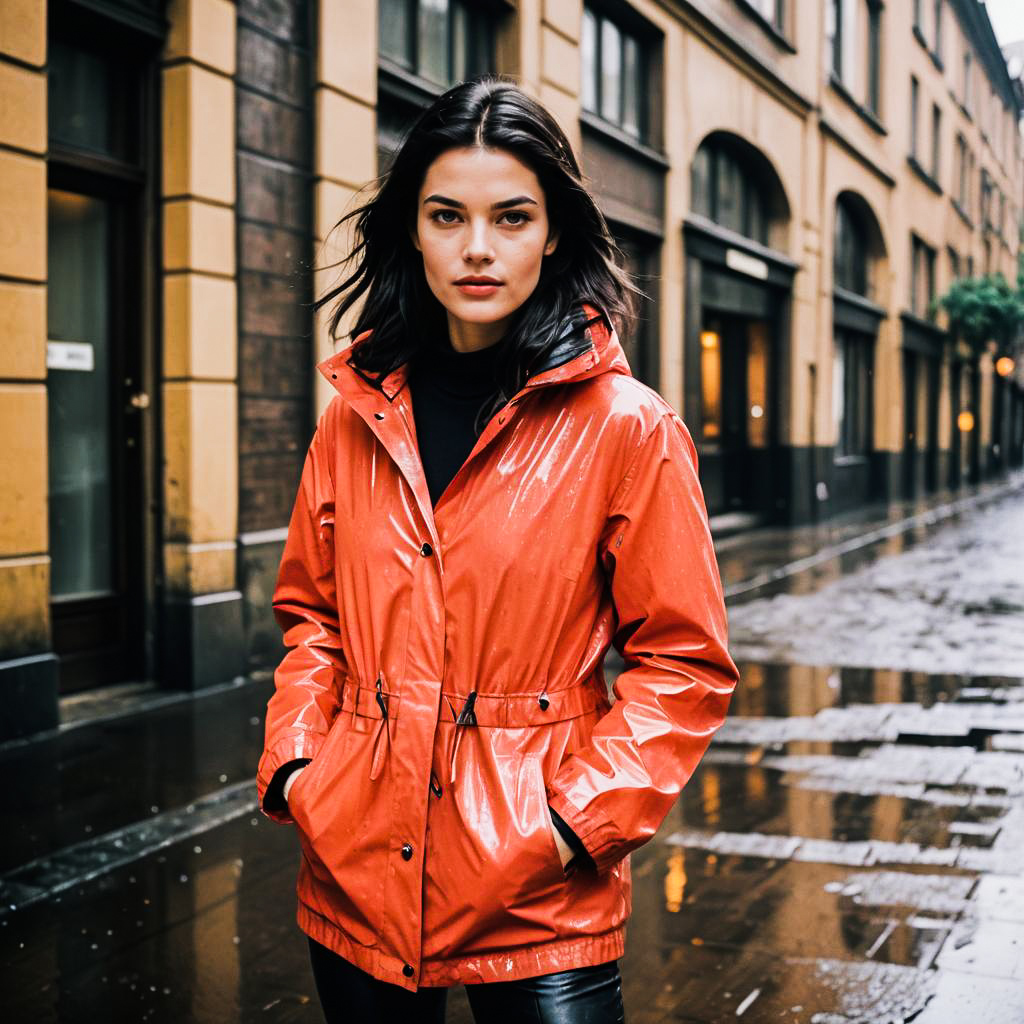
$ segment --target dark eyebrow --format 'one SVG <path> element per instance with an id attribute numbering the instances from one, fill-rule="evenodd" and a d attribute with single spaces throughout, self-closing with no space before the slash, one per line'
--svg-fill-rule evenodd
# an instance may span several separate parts
<path id="1" fill-rule="evenodd" d="M 493 204 L 491 208 L 494 210 L 505 209 L 524 204 L 538 205 L 535 200 L 526 195 L 519 196 Z M 424 200 L 424 205 L 431 202 L 460 209 L 465 209 L 465 204 L 456 200 L 436 194 L 432 194 Z"/>

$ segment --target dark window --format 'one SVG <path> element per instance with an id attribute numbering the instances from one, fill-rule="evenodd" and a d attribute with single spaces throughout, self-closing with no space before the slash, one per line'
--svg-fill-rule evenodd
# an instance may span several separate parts
<path id="1" fill-rule="evenodd" d="M 911 76 L 910 107 L 910 155 L 917 158 L 918 154 L 918 131 L 919 109 L 919 84 L 916 76 Z"/>
<path id="2" fill-rule="evenodd" d="M 493 27 L 494 15 L 487 5 L 463 0 L 379 0 L 379 51 L 381 55 L 408 71 L 441 86 L 446 86 L 491 69 L 494 46 Z"/>
<path id="3" fill-rule="evenodd" d="M 828 50 L 831 71 L 835 77 L 841 80 L 843 76 L 843 63 L 842 59 L 843 47 L 842 33 L 843 13 L 843 0 L 827 0 L 826 17 L 826 30 Z"/>
<path id="4" fill-rule="evenodd" d="M 958 133 L 956 139 L 954 172 L 956 176 L 957 199 L 961 207 L 966 211 L 967 203 L 967 185 L 968 161 L 966 143 L 964 136 Z"/>
<path id="5" fill-rule="evenodd" d="M 750 168 L 749 161 L 743 161 L 732 148 L 711 142 L 703 145 L 697 152 L 691 171 L 692 209 L 720 225 L 761 243 L 767 245 L 769 222 L 767 203 L 761 182 Z"/>
<path id="6" fill-rule="evenodd" d="M 913 314 L 923 318 L 934 319 L 935 314 L 931 304 L 935 296 L 935 250 L 915 235 L 912 235 L 912 262 L 910 307 Z"/>
<path id="7" fill-rule="evenodd" d="M 880 65 L 881 25 L 882 10 L 881 5 L 873 0 L 869 0 L 867 9 L 868 25 L 867 69 L 867 84 L 865 100 L 867 107 L 875 114 L 880 113 Z"/>
<path id="8" fill-rule="evenodd" d="M 920 30 L 923 30 L 923 7 L 922 0 L 914 0 L 913 17 L 914 26 Z"/>
<path id="9" fill-rule="evenodd" d="M 826 42 L 831 74 L 843 84 L 846 91 L 867 109 L 876 114 L 880 111 L 880 83 L 881 67 L 880 54 L 882 6 L 880 0 L 827 0 L 826 15 Z"/>
<path id="10" fill-rule="evenodd" d="M 976 161 L 974 154 L 971 150 L 967 150 L 968 162 L 965 208 L 969 216 L 972 216 L 973 206 L 973 198 L 971 190 L 972 184 L 974 180 L 974 173 Z"/>
<path id="11" fill-rule="evenodd" d="M 645 82 L 647 73 L 645 47 L 640 39 L 606 16 L 586 7 L 583 16 L 581 48 L 582 82 L 582 107 L 637 138 L 646 138 L 648 134 L 648 119 Z"/>
<path id="12" fill-rule="evenodd" d="M 983 230 L 992 227 L 992 201 L 993 181 L 987 170 L 984 167 L 981 172 L 981 220 Z"/>
<path id="13" fill-rule="evenodd" d="M 951 247 L 947 247 L 950 269 L 950 276 L 953 281 L 957 281 L 961 279 L 961 260 L 956 250 Z"/>
<path id="14" fill-rule="evenodd" d="M 972 55 L 970 51 L 965 51 L 963 57 L 963 70 L 962 97 L 963 105 L 969 112 L 971 101 Z"/>
<path id="15" fill-rule="evenodd" d="M 835 346 L 833 370 L 833 406 L 836 419 L 837 457 L 866 456 L 872 450 L 872 391 L 874 340 L 873 336 L 838 328 L 835 335 Z"/>
<path id="16" fill-rule="evenodd" d="M 48 124 L 50 138 L 64 146 L 134 163 L 138 158 L 139 93 L 135 81 L 136 73 L 128 66 L 115 63 L 98 53 L 77 48 L 58 39 L 50 42 L 47 81 L 49 117 Z"/>
<path id="17" fill-rule="evenodd" d="M 938 182 L 941 169 L 940 165 L 941 155 L 941 110 L 937 104 L 933 104 L 932 109 L 932 137 L 931 170 L 932 177 Z"/>
<path id="18" fill-rule="evenodd" d="M 941 59 L 942 39 L 943 11 L 943 0 L 935 0 L 934 5 L 934 24 L 933 51 L 936 57 Z"/>
<path id="19" fill-rule="evenodd" d="M 834 279 L 836 285 L 846 290 L 865 296 L 869 294 L 867 237 L 862 220 L 844 196 L 837 201 L 834 243 Z"/>

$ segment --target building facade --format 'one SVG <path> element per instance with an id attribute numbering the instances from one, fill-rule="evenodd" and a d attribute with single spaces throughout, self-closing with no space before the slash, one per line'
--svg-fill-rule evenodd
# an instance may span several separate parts
<path id="1" fill-rule="evenodd" d="M 334 277 L 347 240 L 333 226 L 387 163 L 416 111 L 451 83 L 485 70 L 512 76 L 551 109 L 568 134 L 630 269 L 647 295 L 625 344 L 634 374 L 660 390 L 684 417 L 698 445 L 707 504 L 717 526 L 812 521 L 872 502 L 974 482 L 1020 464 L 1024 432 L 1024 359 L 994 342 L 975 348 L 953 335 L 934 301 L 955 279 L 999 271 L 1016 281 L 1024 180 L 1019 124 L 1023 100 L 977 0 L 222 0 L 8 0 L 0 28 L 0 288 L 4 502 L 0 521 L 0 740 L 55 726 L 60 696 L 106 685 L 151 680 L 169 688 L 201 689 L 274 662 L 281 647 L 268 605 L 305 447 L 329 393 L 312 369 L 334 347 L 308 306 Z"/>

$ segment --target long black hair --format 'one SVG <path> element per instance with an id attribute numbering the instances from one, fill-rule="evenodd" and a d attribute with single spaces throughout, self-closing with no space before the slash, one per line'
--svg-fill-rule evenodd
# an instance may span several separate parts
<path id="1" fill-rule="evenodd" d="M 496 359 L 498 401 L 510 399 L 559 344 L 565 347 L 567 322 L 582 330 L 581 303 L 587 301 L 602 311 L 621 334 L 633 316 L 632 293 L 638 291 L 614 259 L 619 251 L 589 191 L 565 135 L 547 110 L 512 82 L 495 76 L 483 76 L 458 84 L 440 96 L 416 119 L 371 198 L 342 217 L 335 229 L 354 218 L 354 246 L 342 263 L 351 272 L 313 304 L 314 312 L 336 299 L 327 326 L 335 342 L 346 311 L 366 296 L 350 337 L 372 330 L 371 336 L 353 347 L 349 362 L 356 368 L 382 377 L 418 354 L 426 337 L 447 337 L 447 314 L 427 285 L 421 256 L 411 239 L 419 191 L 431 162 L 450 148 L 480 146 L 509 151 L 534 171 L 544 192 L 551 229 L 560 232 L 555 252 L 544 257 L 537 288 L 515 313 Z"/>

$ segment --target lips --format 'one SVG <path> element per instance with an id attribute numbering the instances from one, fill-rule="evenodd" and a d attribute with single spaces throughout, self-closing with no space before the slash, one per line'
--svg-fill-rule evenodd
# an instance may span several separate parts
<path id="1" fill-rule="evenodd" d="M 487 277 L 468 276 L 453 282 L 457 285 L 483 285 L 496 286 L 502 284 L 499 280 Z"/>

